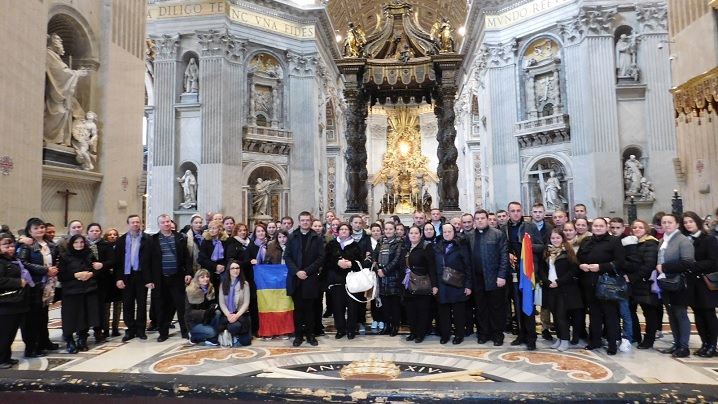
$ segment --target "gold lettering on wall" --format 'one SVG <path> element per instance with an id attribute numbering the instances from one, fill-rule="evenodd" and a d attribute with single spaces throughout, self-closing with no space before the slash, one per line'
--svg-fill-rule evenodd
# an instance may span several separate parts
<path id="1" fill-rule="evenodd" d="M 575 2 L 577 0 L 535 0 L 500 14 L 487 14 L 485 17 L 485 29 L 490 30 L 501 29 L 515 24 L 523 20 L 533 17 L 564 5 Z"/>
<path id="2" fill-rule="evenodd" d="M 147 21 L 154 21 L 162 19 L 217 15 L 225 15 L 232 21 L 240 24 L 273 32 L 282 35 L 303 39 L 315 38 L 315 26 L 311 24 L 307 25 L 295 23 L 269 16 L 229 3 L 225 0 L 205 1 L 189 3 L 174 4 L 170 3 L 148 5 L 147 16 Z"/>

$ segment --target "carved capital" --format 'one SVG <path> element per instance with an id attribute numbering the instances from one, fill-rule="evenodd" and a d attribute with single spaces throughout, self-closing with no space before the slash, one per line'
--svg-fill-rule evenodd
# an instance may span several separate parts
<path id="1" fill-rule="evenodd" d="M 568 45 L 579 43 L 582 39 L 585 32 L 583 26 L 580 22 L 578 17 L 572 19 L 560 22 L 557 23 L 558 30 L 564 41 Z"/>
<path id="2" fill-rule="evenodd" d="M 578 19 L 586 35 L 612 35 L 612 25 L 617 13 L 617 7 L 610 7 L 596 6 L 594 7 L 583 7 L 579 13 Z"/>
<path id="3" fill-rule="evenodd" d="M 640 31 L 644 33 L 653 33 L 658 32 L 662 33 L 668 31 L 668 10 L 667 3 L 650 3 L 648 4 L 636 4 L 636 13 L 637 19 L 640 25 Z"/>
<path id="4" fill-rule="evenodd" d="M 195 31 L 199 43 L 201 48 L 201 56 L 205 57 L 220 56 L 224 56 L 227 48 L 229 38 L 227 34 L 226 30 L 214 30 L 212 29 L 207 31 Z"/>
<path id="5" fill-rule="evenodd" d="M 179 34 L 170 35 L 166 34 L 159 36 L 152 36 L 151 38 L 154 43 L 153 46 L 153 50 L 155 54 L 155 60 L 175 60 L 177 56 L 177 52 L 179 48 Z"/>
<path id="6" fill-rule="evenodd" d="M 314 55 L 309 55 L 301 54 L 288 50 L 286 54 L 289 65 L 290 74 L 305 77 L 314 76 L 317 72 L 319 59 Z"/>
<path id="7" fill-rule="evenodd" d="M 494 68 L 503 67 L 515 63 L 518 44 L 516 40 L 515 40 L 508 44 L 489 44 L 487 43 L 483 44 L 479 52 L 479 56 L 476 63 L 479 70 L 483 70 L 487 68 Z"/>
<path id="8" fill-rule="evenodd" d="M 240 39 L 229 34 L 227 42 L 227 51 L 226 56 L 229 61 L 234 62 L 243 62 L 246 52 L 247 40 Z"/>

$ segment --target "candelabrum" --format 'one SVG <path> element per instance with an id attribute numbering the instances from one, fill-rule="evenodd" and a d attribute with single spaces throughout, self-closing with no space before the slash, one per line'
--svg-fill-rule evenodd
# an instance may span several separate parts
<path id="1" fill-rule="evenodd" d="M 683 213 L 683 202 L 679 194 L 677 189 L 674 189 L 674 194 L 672 200 L 672 212 L 676 217 L 680 217 Z"/>
<path id="2" fill-rule="evenodd" d="M 628 208 L 628 219 L 629 227 L 637 218 L 637 207 L 635 203 L 635 197 L 631 195 L 630 200 L 630 204 Z"/>

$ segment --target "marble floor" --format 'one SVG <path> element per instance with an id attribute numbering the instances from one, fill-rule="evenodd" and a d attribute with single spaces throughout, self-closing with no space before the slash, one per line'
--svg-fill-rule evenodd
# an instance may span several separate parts
<path id="1" fill-rule="evenodd" d="M 367 332 L 350 341 L 345 338 L 337 341 L 331 331 L 331 319 L 323 319 L 329 331 L 326 336 L 318 337 L 319 345 L 313 348 L 306 343 L 294 349 L 290 341 L 278 339 L 270 341 L 254 339 L 251 346 L 233 349 L 190 344 L 179 336 L 179 329 L 171 330 L 170 338 L 161 344 L 156 341 L 157 333 L 148 333 L 148 340 L 135 339 L 124 343 L 119 336 L 97 346 L 90 337 L 90 351 L 73 355 L 60 350 L 50 353 L 47 357 L 26 360 L 22 358 L 23 346 L 19 333 L 13 348 L 15 357 L 21 361 L 12 371 L 88 372 L 157 375 L 240 376 L 258 379 L 335 380 L 365 380 L 415 382 L 469 382 L 502 383 L 534 382 L 545 383 L 591 383 L 658 384 L 686 383 L 704 385 L 718 385 L 718 358 L 705 359 L 694 356 L 683 359 L 672 358 L 655 350 L 637 350 L 634 345 L 630 351 L 607 356 L 605 350 L 589 351 L 583 349 L 584 341 L 565 352 L 550 349 L 550 343 L 539 337 L 538 350 L 530 352 L 523 347 L 509 346 L 513 336 L 507 333 L 505 345 L 496 348 L 490 343 L 479 345 L 473 335 L 459 345 L 440 345 L 437 336 L 430 336 L 421 344 L 405 341 L 401 334 L 396 337 L 375 335 L 367 324 Z M 61 344 L 60 307 L 52 307 L 50 314 L 51 339 Z M 656 342 L 656 349 L 669 347 L 670 333 L 666 328 L 664 337 Z M 691 349 L 701 346 L 696 334 L 691 336 Z"/>

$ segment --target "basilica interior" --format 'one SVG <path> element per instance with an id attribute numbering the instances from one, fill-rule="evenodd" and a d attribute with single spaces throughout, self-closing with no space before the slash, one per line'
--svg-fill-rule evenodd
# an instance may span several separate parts
<path id="1" fill-rule="evenodd" d="M 314 216 L 366 214 L 372 221 L 397 216 L 409 224 L 413 213 L 439 208 L 447 219 L 480 209 L 496 212 L 516 200 L 528 209 L 541 202 L 548 216 L 584 203 L 590 217 L 652 218 L 658 211 L 675 211 L 677 204 L 705 216 L 717 213 L 718 125 L 714 118 L 718 100 L 718 0 L 189 0 L 13 1 L 17 3 L 0 14 L 0 32 L 7 50 L 0 88 L 7 96 L 0 103 L 1 148 L 0 153 L 0 222 L 22 229 L 28 217 L 41 217 L 63 229 L 72 218 L 124 229 L 128 215 L 139 214 L 148 233 L 159 231 L 157 217 L 168 213 L 180 229 L 205 212 L 222 212 L 239 222 L 274 221 L 309 210 Z M 89 372 L 160 375 L 243 376 L 255 383 L 257 379 L 326 381 L 351 380 L 470 382 L 604 383 L 612 395 L 622 383 L 718 385 L 718 362 L 695 359 L 662 361 L 659 354 L 636 352 L 615 359 L 583 351 L 538 356 L 510 349 L 415 349 L 401 342 L 386 347 L 368 337 L 359 350 L 328 344 L 301 357 L 275 341 L 247 349 L 206 351 L 180 345 L 110 344 L 70 361 L 62 356 L 20 366 L 28 372 L 55 371 L 57 386 L 67 382 L 60 374 Z M 365 352 L 376 352 L 385 372 L 353 379 L 338 371 L 365 359 Z M 141 391 L 141 378 L 127 381 Z M 646 397 L 661 393 L 646 386 Z M 337 392 L 349 385 L 329 383 Z M 392 377 L 394 362 L 403 376 Z M 10 391 L 22 391 L 3 378 Z M 287 381 L 284 392 L 298 386 Z"/>

